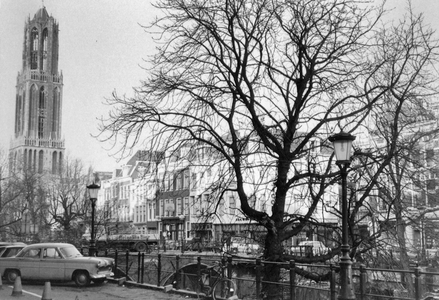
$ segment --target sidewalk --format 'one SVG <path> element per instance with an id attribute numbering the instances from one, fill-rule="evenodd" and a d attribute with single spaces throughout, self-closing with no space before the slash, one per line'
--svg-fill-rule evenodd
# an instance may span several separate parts
<path id="1" fill-rule="evenodd" d="M 46 291 L 45 299 L 60 300 L 87 300 L 91 299 L 96 300 L 118 300 L 122 299 L 131 300 L 143 300 L 147 299 L 162 300 L 181 300 L 191 298 L 185 295 L 166 293 L 162 290 L 156 290 L 131 286 L 119 286 L 114 283 L 109 282 L 97 287 L 93 286 L 85 288 L 77 288 L 73 285 L 52 285 L 49 292 Z M 39 284 L 27 284 L 21 288 L 22 294 L 13 296 L 12 297 L 13 285 L 9 284 L 3 284 L 0 290 L 0 300 L 41 300 L 44 292 L 44 283 Z"/>

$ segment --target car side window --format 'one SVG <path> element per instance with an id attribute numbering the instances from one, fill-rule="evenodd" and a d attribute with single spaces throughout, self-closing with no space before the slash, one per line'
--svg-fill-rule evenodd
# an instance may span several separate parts
<path id="1" fill-rule="evenodd" d="M 7 257 L 15 256 L 21 249 L 17 248 L 11 248 L 7 250 L 10 250 L 6 253 L 4 253 L 4 256 Z"/>
<path id="2" fill-rule="evenodd" d="M 61 258 L 60 254 L 59 253 L 56 248 L 45 248 L 44 250 L 43 257 L 46 258 Z"/>
<path id="3" fill-rule="evenodd" d="M 24 257 L 29 258 L 33 258 L 37 259 L 41 257 L 40 256 L 41 249 L 30 249 L 24 253 L 23 256 Z"/>

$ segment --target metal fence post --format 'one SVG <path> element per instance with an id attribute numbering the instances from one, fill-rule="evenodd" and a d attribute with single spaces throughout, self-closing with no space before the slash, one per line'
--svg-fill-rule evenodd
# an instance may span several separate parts
<path id="1" fill-rule="evenodd" d="M 232 279 L 232 257 L 228 257 L 227 272 L 228 279 Z"/>
<path id="2" fill-rule="evenodd" d="M 367 278 L 367 274 L 366 270 L 365 265 L 361 264 L 360 267 L 360 300 L 366 300 L 366 288 Z"/>
<path id="3" fill-rule="evenodd" d="M 227 261 L 225 257 L 222 257 L 221 260 L 221 278 L 225 278 L 225 269 L 227 265 Z"/>
<path id="4" fill-rule="evenodd" d="M 295 282 L 295 274 L 296 276 L 295 269 L 295 262 L 294 260 L 290 260 L 289 269 L 290 267 L 290 273 L 289 271 L 290 279 L 290 300 L 294 300 L 296 299 Z"/>
<path id="5" fill-rule="evenodd" d="M 414 270 L 415 280 L 415 299 L 417 300 L 421 300 L 422 291 L 421 280 L 420 267 L 416 267 Z"/>
<path id="6" fill-rule="evenodd" d="M 260 299 L 261 291 L 261 259 L 256 259 L 256 299 L 258 300 Z"/>
<path id="7" fill-rule="evenodd" d="M 175 275 L 176 273 L 175 283 L 175 287 L 178 291 L 180 284 L 180 257 L 178 254 L 176 257 L 176 270 Z"/>
<path id="8" fill-rule="evenodd" d="M 138 252 L 137 263 L 137 283 L 140 283 L 140 279 L 141 275 L 140 276 L 141 268 L 141 254 L 142 253 Z"/>
<path id="9" fill-rule="evenodd" d="M 145 253 L 142 253 L 141 264 L 141 282 L 143 285 L 144 281 L 144 275 L 145 269 L 144 271 L 145 263 Z"/>
<path id="10" fill-rule="evenodd" d="M 116 248 L 115 253 L 115 262 L 114 271 L 115 277 L 117 277 L 116 272 L 117 274 L 118 262 L 118 252 Z"/>
<path id="11" fill-rule="evenodd" d="M 337 296 L 336 285 L 336 277 L 335 279 L 336 274 L 335 271 L 334 266 L 332 263 L 330 266 L 331 277 L 330 275 L 330 299 L 332 300 L 336 300 Z"/>
<path id="12" fill-rule="evenodd" d="M 129 252 L 127 249 L 125 257 L 126 259 L 126 265 L 125 272 L 126 270 L 125 275 L 128 280 L 129 265 Z"/>
<path id="13" fill-rule="evenodd" d="M 197 292 L 201 292 L 201 258 L 199 255 L 197 258 L 197 283 L 198 281 L 197 288 Z"/>
<path id="14" fill-rule="evenodd" d="M 161 270 L 161 254 L 158 254 L 158 266 L 157 273 L 158 271 L 157 282 L 157 286 L 160 286 Z"/>

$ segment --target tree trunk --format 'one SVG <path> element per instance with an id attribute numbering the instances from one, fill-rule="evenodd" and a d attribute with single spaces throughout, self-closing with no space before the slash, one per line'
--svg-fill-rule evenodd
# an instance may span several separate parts
<path id="1" fill-rule="evenodd" d="M 263 270 L 263 280 L 264 282 L 262 286 L 262 299 L 279 300 L 283 299 L 282 294 L 282 290 L 279 285 L 279 283 L 281 280 L 281 267 L 280 263 L 283 262 L 282 255 L 283 257 L 283 251 L 282 242 L 278 234 L 272 231 L 269 231 L 266 237 L 265 243 L 265 247 L 264 258 L 271 263 L 265 263 Z"/>

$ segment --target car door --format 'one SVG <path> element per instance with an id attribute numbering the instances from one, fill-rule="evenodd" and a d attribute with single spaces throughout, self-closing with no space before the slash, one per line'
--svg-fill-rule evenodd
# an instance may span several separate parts
<path id="1" fill-rule="evenodd" d="M 41 279 L 52 280 L 65 280 L 65 262 L 61 255 L 56 247 L 47 247 L 43 249 L 42 255 L 42 259 L 40 267 L 40 275 Z"/>
<path id="2" fill-rule="evenodd" d="M 21 256 L 17 258 L 18 262 L 18 267 L 20 271 L 22 279 L 39 279 L 39 272 L 41 260 L 41 248 L 30 248 L 25 251 Z"/>

